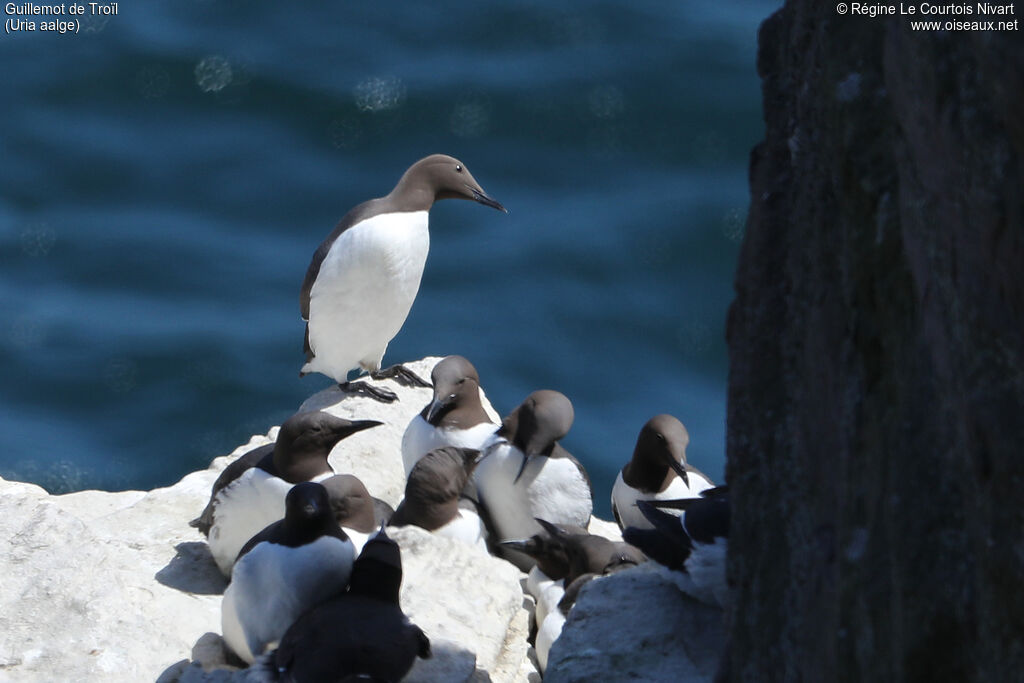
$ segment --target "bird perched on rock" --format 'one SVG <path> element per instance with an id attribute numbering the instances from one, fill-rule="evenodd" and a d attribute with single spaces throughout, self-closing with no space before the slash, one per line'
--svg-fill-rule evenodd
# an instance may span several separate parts
<path id="1" fill-rule="evenodd" d="M 571 525 L 554 525 L 542 519 L 536 519 L 544 530 L 527 539 L 501 541 L 501 546 L 519 551 L 533 558 L 537 563 L 530 571 L 527 578 L 527 591 L 537 599 L 536 615 L 538 623 L 561 601 L 567 585 L 584 576 L 601 575 L 639 564 L 647 559 L 637 548 L 590 533 L 582 527 Z"/>
<path id="2" fill-rule="evenodd" d="M 342 474 L 332 476 L 321 481 L 328 494 L 331 509 L 337 522 L 353 543 L 356 554 L 360 552 L 367 539 L 383 524 L 387 524 L 394 512 L 387 503 L 370 495 L 362 481 L 353 475 Z"/>
<path id="3" fill-rule="evenodd" d="M 731 512 L 727 487 L 723 486 L 703 491 L 701 497 L 674 500 L 638 501 L 638 507 L 652 525 L 652 529 L 626 528 L 623 539 L 639 548 L 649 557 L 657 562 L 681 573 L 678 582 L 680 589 L 704 602 L 725 607 L 729 596 L 725 570 Z M 664 512 L 661 508 L 683 511 L 680 516 Z"/>
<path id="4" fill-rule="evenodd" d="M 567 614 L 559 610 L 559 604 L 565 594 L 565 578 L 569 572 L 568 550 L 562 539 L 543 531 L 525 539 L 501 541 L 501 546 L 528 555 L 537 562 L 530 570 L 527 577 L 526 590 L 535 599 L 534 616 L 534 634 L 533 641 L 541 673 L 545 670 L 551 645 L 560 633 Z M 560 529 L 564 534 L 588 534 L 587 530 L 579 526 L 561 524 Z"/>
<path id="5" fill-rule="evenodd" d="M 381 371 L 381 363 L 389 342 L 403 326 L 419 287 L 429 247 L 428 213 L 435 201 L 451 198 L 470 199 L 505 212 L 501 204 L 487 195 L 460 160 L 438 153 L 419 160 L 406 171 L 389 195 L 361 203 L 347 213 L 314 253 L 300 293 L 301 316 L 307 321 L 305 337 L 306 362 L 299 373 L 319 372 L 335 379 L 343 390 L 363 393 L 385 403 L 398 399 L 394 393 L 362 382 L 347 382 L 349 371 L 360 368 L 374 378 L 391 377 L 410 386 L 430 386 L 401 364 Z"/>
<path id="6" fill-rule="evenodd" d="M 531 393 L 514 411 L 504 418 L 502 425 L 485 446 L 483 455 L 473 475 L 481 501 L 500 539 L 525 539 L 542 530 L 535 518 L 541 518 L 556 524 L 570 524 L 587 528 L 592 510 L 592 493 L 590 481 L 582 465 L 557 442 L 568 433 L 574 418 L 572 405 L 568 398 L 557 391 L 543 390 Z M 536 562 L 518 551 L 506 548 L 503 555 L 526 572 Z"/>
<path id="7" fill-rule="evenodd" d="M 284 517 L 286 495 L 293 485 L 300 482 L 324 480 L 334 474 L 328 462 L 329 453 L 338 442 L 354 433 L 383 424 L 372 420 L 351 421 L 318 411 L 293 415 L 281 425 L 275 444 L 254 449 L 226 467 L 214 484 L 209 503 L 201 515 L 190 523 L 207 535 L 211 553 L 222 573 L 230 578 L 232 566 L 240 550 L 249 539 L 268 525 Z"/>
<path id="8" fill-rule="evenodd" d="M 651 418 L 640 431 L 631 460 L 620 471 L 613 486 L 611 499 L 613 514 L 620 527 L 652 528 L 649 521 L 642 515 L 636 505 L 636 500 L 660 500 L 696 497 L 704 490 L 715 486 L 708 477 L 687 463 L 685 452 L 690 439 L 687 430 L 677 418 L 667 414 L 661 414 Z"/>
<path id="9" fill-rule="evenodd" d="M 536 600 L 535 615 L 537 631 L 535 647 L 541 670 L 545 670 L 550 647 L 559 635 L 569 612 L 582 585 L 596 576 L 612 573 L 646 561 L 646 557 L 635 547 L 592 534 L 577 526 L 552 524 L 542 519 L 536 519 L 544 531 L 524 540 L 503 541 L 500 545 L 526 553 L 538 562 L 531 570 L 527 582 L 527 588 Z"/>
<path id="10" fill-rule="evenodd" d="M 225 641 L 240 658 L 251 664 L 267 645 L 278 641 L 289 627 L 303 612 L 331 596 L 343 593 L 350 577 L 355 557 L 353 544 L 337 524 L 331 509 L 326 489 L 316 482 L 302 482 L 291 488 L 286 497 L 286 510 L 284 519 L 268 526 L 247 542 L 240 552 L 222 602 L 222 629 Z"/>
<path id="11" fill-rule="evenodd" d="M 479 450 L 498 428 L 483 408 L 480 395 L 480 380 L 475 368 L 465 357 L 454 355 L 440 360 L 432 369 L 433 398 L 420 413 L 411 420 L 405 431 L 402 441 L 402 455 L 407 477 L 416 462 L 427 453 L 437 448 L 452 446 Z"/>
<path id="12" fill-rule="evenodd" d="M 485 525 L 478 513 L 476 502 L 466 497 L 464 492 L 480 454 L 477 450 L 452 447 L 433 449 L 417 462 L 410 473 L 405 490 L 405 495 L 390 523 L 394 526 L 415 525 L 437 534 L 480 547 L 487 551 L 487 533 Z"/>
<path id="13" fill-rule="evenodd" d="M 561 582 L 569 573 L 569 551 L 562 539 L 562 535 L 584 535 L 589 533 L 584 527 L 572 525 L 559 525 L 562 534 L 554 536 L 546 531 L 538 532 L 529 538 L 501 541 L 500 545 L 528 555 L 536 561 L 536 565 L 531 568 L 527 578 L 527 591 L 538 600 L 538 611 L 547 608 L 540 605 L 541 595 L 552 582 L 557 582 L 564 592 L 564 586 Z M 556 604 L 561 597 L 560 593 L 551 603 Z M 542 621 L 542 615 L 537 620 Z"/>
<path id="14" fill-rule="evenodd" d="M 348 593 L 320 604 L 299 618 L 284 635 L 274 656 L 274 663 L 282 681 L 290 683 L 320 683 L 326 681 L 400 681 L 410 670 L 417 657 L 426 658 L 431 656 L 429 640 L 422 630 L 411 623 L 402 611 L 399 603 L 402 569 L 399 548 L 382 530 L 369 540 L 353 566 Z"/>
<path id="15" fill-rule="evenodd" d="M 626 542 L 617 542 L 596 534 L 578 533 L 571 527 L 560 527 L 543 519 L 536 519 L 554 543 L 560 544 L 565 548 L 568 569 L 564 578 L 567 585 L 588 574 L 595 575 L 604 575 L 642 563 L 647 559 L 638 548 Z"/>

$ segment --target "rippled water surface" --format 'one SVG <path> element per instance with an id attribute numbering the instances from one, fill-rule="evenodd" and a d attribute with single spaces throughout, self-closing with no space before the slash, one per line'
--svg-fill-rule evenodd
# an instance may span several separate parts
<path id="1" fill-rule="evenodd" d="M 0 37 L 4 82 L 0 122 L 0 296 L 6 324 L 0 330 L 0 476 L 37 482 L 51 490 L 145 488 L 168 484 L 290 415 L 304 398 L 331 383 L 324 376 L 297 378 L 303 350 L 297 294 L 312 252 L 341 215 L 359 201 L 386 193 L 409 163 L 431 152 L 447 152 L 464 160 L 485 189 L 512 210 L 508 216 L 465 202 L 441 202 L 431 213 L 432 248 L 419 298 L 385 362 L 459 352 L 475 362 L 490 398 L 504 414 L 535 388 L 558 388 L 573 400 L 578 417 L 564 444 L 586 464 L 595 483 L 597 511 L 607 516 L 610 486 L 646 418 L 663 411 L 680 417 L 691 432 L 690 460 L 717 479 L 723 472 L 726 368 L 724 324 L 747 207 L 747 155 L 763 133 L 755 61 L 756 27 L 778 4 L 771 2 L 578 2 L 562 8 L 541 2 L 305 3 L 223 0 L 156 0 L 120 5 L 117 17 L 84 18 L 79 35 L 24 32 Z"/>

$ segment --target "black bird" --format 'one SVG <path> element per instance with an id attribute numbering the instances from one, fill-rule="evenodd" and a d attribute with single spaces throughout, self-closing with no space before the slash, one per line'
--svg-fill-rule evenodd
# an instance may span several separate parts
<path id="1" fill-rule="evenodd" d="M 319 605 L 300 617 L 287 631 L 274 655 L 274 664 L 283 683 L 328 683 L 338 681 L 374 681 L 397 682 L 407 675 L 417 657 L 430 658 L 430 641 L 422 630 L 411 623 L 402 611 L 399 602 L 402 573 L 400 552 L 396 543 L 387 537 L 383 528 L 365 544 L 353 566 L 348 593 Z"/>
<path id="2" fill-rule="evenodd" d="M 268 526 L 247 542 L 240 551 L 232 572 L 232 580 L 225 592 L 222 607 L 222 630 L 225 641 L 239 657 L 250 663 L 271 643 L 278 641 L 293 622 L 307 609 L 334 595 L 343 593 L 349 581 L 355 555 L 352 542 L 338 525 L 331 510 L 326 489 L 317 482 L 301 482 L 287 493 L 285 518 Z"/>

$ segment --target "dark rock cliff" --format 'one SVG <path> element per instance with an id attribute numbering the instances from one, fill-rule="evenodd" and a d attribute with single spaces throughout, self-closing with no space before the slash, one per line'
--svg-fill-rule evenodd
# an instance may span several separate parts
<path id="1" fill-rule="evenodd" d="M 840 16 L 833 2 L 789 1 L 761 27 L 759 59 L 767 132 L 751 161 L 752 203 L 727 332 L 730 354 L 728 477 L 735 501 L 729 574 L 737 590 L 722 678 L 733 681 L 1019 681 L 1024 674 L 1024 157 L 1024 49 L 1020 32 L 913 32 L 907 18 Z"/>

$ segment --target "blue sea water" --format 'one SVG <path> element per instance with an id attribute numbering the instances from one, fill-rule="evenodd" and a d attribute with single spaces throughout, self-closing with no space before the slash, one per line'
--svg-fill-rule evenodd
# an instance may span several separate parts
<path id="1" fill-rule="evenodd" d="M 441 202 L 431 211 L 431 251 L 418 300 L 384 362 L 460 352 L 475 362 L 492 403 L 504 414 L 535 388 L 558 388 L 574 401 L 577 422 L 563 444 L 586 465 L 595 484 L 597 513 L 608 516 L 610 486 L 647 418 L 664 411 L 680 417 L 691 432 L 690 461 L 717 479 L 723 474 L 727 362 L 723 328 L 748 204 L 747 166 L 750 149 L 763 135 L 755 55 L 757 25 L 780 4 L 766 1 L 622 2 L 587 0 L 563 8 L 547 2 L 309 3 L 224 0 L 157 0 L 119 5 L 117 16 L 84 18 L 78 35 L 34 31 L 0 35 L 0 299 L 5 323 L 0 330 L 0 477 L 37 482 L 53 492 L 165 486 L 288 417 L 306 397 L 331 384 L 324 376 L 296 377 L 303 358 L 297 293 L 313 250 L 352 205 L 387 192 L 410 162 L 435 151 L 461 157 L 487 191 L 511 209 L 507 216 L 468 202 Z"/>

